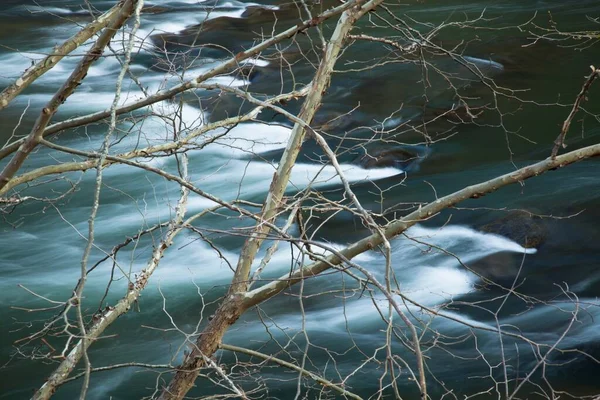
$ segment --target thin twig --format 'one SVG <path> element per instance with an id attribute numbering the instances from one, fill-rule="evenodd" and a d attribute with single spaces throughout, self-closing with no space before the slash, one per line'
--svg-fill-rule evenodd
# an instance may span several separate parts
<path id="1" fill-rule="evenodd" d="M 257 357 L 267 361 L 273 362 L 284 367 L 297 371 L 304 375 L 309 377 L 317 382 L 338 392 L 343 396 L 358 400 L 363 400 L 360 396 L 348 391 L 342 387 L 305 369 L 299 367 L 291 363 L 267 354 L 244 348 L 232 345 L 221 343 L 219 346 L 221 349 L 245 354 L 253 357 Z"/>
<path id="2" fill-rule="evenodd" d="M 600 69 L 596 69 L 592 64 L 590 67 L 592 71 L 584 83 L 579 93 L 567 118 L 564 122 L 560 133 L 554 142 L 554 146 L 551 153 L 551 158 L 555 159 L 561 147 L 566 148 L 564 142 L 575 114 L 577 113 L 583 100 L 586 99 L 586 95 L 595 79 L 600 75 Z"/>

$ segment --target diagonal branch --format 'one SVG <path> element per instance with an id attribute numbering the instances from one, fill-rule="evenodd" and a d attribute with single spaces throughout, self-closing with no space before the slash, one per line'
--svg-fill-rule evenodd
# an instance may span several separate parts
<path id="1" fill-rule="evenodd" d="M 120 160 L 129 160 L 137 158 L 146 158 L 156 154 L 167 154 L 188 149 L 201 149 L 210 144 L 222 134 L 217 134 L 199 143 L 193 140 L 209 132 L 221 128 L 228 128 L 240 123 L 253 120 L 261 113 L 265 106 L 261 105 L 242 115 L 231 117 L 201 126 L 183 138 L 169 142 L 150 146 L 107 157 L 102 164 L 102 168 L 123 162 Z M 90 158 L 86 161 L 75 161 L 46 166 L 35 169 L 14 177 L 4 188 L 0 189 L 0 196 L 4 195 L 17 186 L 24 184 L 48 175 L 59 174 L 70 172 L 83 171 L 96 167 L 97 153 L 78 152 L 42 139 L 40 143 L 50 148 Z M 305 96 L 311 86 L 305 86 L 299 90 L 275 96 L 263 102 L 267 105 L 287 100 L 295 99 Z"/>
<path id="2" fill-rule="evenodd" d="M 357 400 L 363 400 L 360 396 L 348 391 L 342 387 L 309 371 L 289 362 L 263 353 L 248 349 L 232 345 L 224 344 L 223 343 L 218 346 L 221 349 L 244 354 L 254 357 L 260 358 L 266 361 L 273 362 L 281 366 L 297 371 L 304 375 L 309 377 L 324 386 L 336 391 L 345 397 Z"/>
<path id="3" fill-rule="evenodd" d="M 555 140 L 553 149 L 551 153 L 551 157 L 555 158 L 559 151 L 561 147 L 564 148 L 567 146 L 563 143 L 568 132 L 573 119 L 575 115 L 578 111 L 580 107 L 581 103 L 586 97 L 586 95 L 595 79 L 600 75 L 600 69 L 596 69 L 593 65 L 589 67 L 593 70 L 587 78 L 580 91 L 567 118 L 564 122 L 561 131 L 559 135 Z"/>
<path id="4" fill-rule="evenodd" d="M 18 148 L 16 153 L 0 174 L 0 191 L 9 182 L 20 168 L 25 160 L 42 139 L 44 131 L 51 119 L 60 107 L 82 82 L 86 75 L 92 63 L 100 58 L 105 48 L 116 33 L 128 19 L 133 11 L 133 5 L 138 0 L 126 0 L 120 12 L 114 16 L 110 23 L 67 80 L 42 110 L 31 131 Z"/>
<path id="5" fill-rule="evenodd" d="M 151 276 L 158 267 L 166 249 L 170 247 L 175 237 L 183 228 L 181 224 L 185 215 L 189 190 L 186 186 L 182 186 L 180 199 L 176 207 L 175 214 L 164 237 L 155 248 L 148 264 L 137 277 L 135 281 L 130 283 L 126 295 L 113 307 L 109 307 L 101 314 L 96 314 L 92 325 L 87 329 L 86 336 L 78 341 L 66 357 L 50 376 L 44 385 L 33 396 L 33 400 L 49 399 L 60 385 L 64 383 L 87 350 L 117 318 L 129 311 L 147 285 Z M 183 180 L 187 181 L 187 160 L 185 154 L 182 161 L 184 173 Z"/>
<path id="6" fill-rule="evenodd" d="M 242 51 L 226 61 L 198 76 L 173 87 L 124 106 L 118 107 L 115 114 L 120 115 L 125 114 L 173 97 L 183 92 L 194 89 L 196 85 L 216 76 L 227 73 L 240 66 L 241 62 L 257 55 L 263 51 L 280 42 L 321 23 L 326 20 L 336 16 L 351 8 L 363 3 L 366 0 L 351 0 L 332 8 L 313 18 L 302 22 L 266 40 L 247 50 Z M 43 135 L 45 137 L 55 134 L 64 130 L 100 121 L 110 116 L 110 109 L 53 124 L 44 130 Z M 17 150 L 27 139 L 23 138 L 14 142 L 0 150 L 0 160 Z"/>
<path id="7" fill-rule="evenodd" d="M 160 400 L 183 399 L 193 386 L 206 357 L 210 357 L 216 350 L 228 328 L 234 323 L 245 310 L 241 305 L 245 293 L 248 289 L 251 266 L 261 245 L 268 233 L 279 208 L 293 168 L 303 142 L 306 131 L 303 124 L 295 123 L 277 170 L 274 175 L 261 214 L 261 221 L 257 224 L 242 248 L 234 276 L 227 296 L 215 313 L 215 317 L 196 340 L 192 351 L 187 354 L 181 366 L 169 384 L 160 395 Z M 340 17 L 322 58 L 312 83 L 311 88 L 297 118 L 308 124 L 312 121 L 330 81 L 334 66 L 349 34 L 356 21 L 366 13 L 378 6 L 384 0 L 372 0 L 367 2 L 357 1 L 359 6 L 346 10 Z"/>
<path id="8" fill-rule="evenodd" d="M 118 1 L 120 2 L 84 27 L 77 33 L 68 39 L 62 44 L 54 48 L 50 54 L 29 68 L 13 83 L 4 89 L 0 94 L 0 110 L 6 108 L 12 100 L 37 79 L 56 65 L 62 59 L 84 43 L 101 30 L 107 26 L 118 13 L 122 10 L 125 3 L 124 1 Z"/>
<path id="9" fill-rule="evenodd" d="M 401 218 L 390 223 L 384 230 L 385 236 L 389 239 L 402 233 L 415 224 L 459 203 L 468 199 L 476 199 L 510 184 L 519 183 L 525 180 L 562 167 L 593 157 L 600 156 L 600 144 L 595 144 L 558 156 L 554 159 L 550 158 L 478 184 L 470 186 L 436 200 Z M 246 310 L 268 299 L 302 280 L 319 274 L 333 266 L 342 264 L 344 260 L 341 256 L 349 260 L 360 254 L 379 246 L 382 242 L 381 237 L 377 234 L 373 234 L 358 241 L 339 251 L 339 255 L 334 254 L 321 261 L 315 262 L 291 274 L 287 274 L 272 282 L 261 287 L 248 292 L 244 295 L 243 306 Z"/>

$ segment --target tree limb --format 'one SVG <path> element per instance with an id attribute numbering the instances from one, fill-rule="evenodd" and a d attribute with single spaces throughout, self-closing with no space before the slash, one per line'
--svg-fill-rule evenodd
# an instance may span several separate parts
<path id="1" fill-rule="evenodd" d="M 550 158 L 478 184 L 470 186 L 436 200 L 403 217 L 388 224 L 384 231 L 385 235 L 388 239 L 399 235 L 415 224 L 459 203 L 468 199 L 476 199 L 510 184 L 518 183 L 549 171 L 564 167 L 579 161 L 593 157 L 600 156 L 600 144 L 595 144 L 558 156 L 554 159 Z M 243 307 L 247 309 L 260 303 L 270 298 L 303 279 L 317 275 L 335 265 L 339 265 L 344 261 L 335 254 L 326 258 L 326 261 L 319 261 L 311 264 L 291 274 L 287 274 L 272 282 L 261 287 L 248 292 L 244 296 Z M 339 251 L 340 255 L 350 260 L 360 254 L 379 246 L 382 242 L 379 234 L 373 234 Z"/>
<path id="2" fill-rule="evenodd" d="M 204 363 L 204 357 L 209 357 L 216 351 L 217 347 L 228 328 L 234 323 L 245 310 L 243 306 L 243 294 L 248 290 L 250 268 L 261 244 L 270 230 L 270 226 L 281 204 L 282 198 L 305 135 L 304 125 L 295 123 L 277 170 L 274 175 L 261 215 L 261 219 L 243 246 L 228 295 L 222 302 L 213 319 L 197 339 L 191 352 L 187 354 L 179 370 L 158 398 L 162 400 L 181 400 L 192 387 L 199 373 L 199 369 Z M 383 0 L 371 0 L 362 5 L 361 1 L 356 2 L 359 6 L 344 11 L 340 18 L 328 44 L 312 83 L 312 87 L 297 117 L 306 123 L 311 122 L 321 102 L 324 92 L 329 85 L 331 73 L 347 37 L 356 21 L 366 13 L 380 4 Z"/>
<path id="3" fill-rule="evenodd" d="M 168 230 L 164 237 L 154 249 L 152 256 L 145 269 L 141 271 L 134 282 L 130 283 L 126 295 L 113 307 L 108 307 L 101 313 L 94 316 L 92 325 L 87 329 L 86 336 L 78 341 L 66 357 L 50 376 L 46 382 L 33 396 L 33 400 L 49 399 L 60 385 L 63 384 L 87 350 L 114 321 L 120 316 L 128 312 L 147 285 L 150 277 L 157 268 L 166 250 L 172 243 L 174 238 L 183 228 L 181 224 L 185 215 L 189 189 L 182 185 L 180 198 L 175 211 L 175 215 L 171 222 Z M 186 158 L 184 154 L 184 170 L 187 174 Z"/>
<path id="4" fill-rule="evenodd" d="M 575 115 L 579 109 L 582 101 L 586 98 L 586 94 L 594 81 L 600 74 L 600 69 L 596 69 L 593 65 L 589 67 L 593 70 L 587 78 L 580 91 L 567 118 L 564 122 L 561 131 L 559 135 L 554 142 L 554 146 L 551 153 L 551 157 L 555 158 L 559 151 L 561 147 L 563 148 L 567 147 L 565 146 L 564 141 L 569 129 L 573 119 Z"/>
<path id="5" fill-rule="evenodd" d="M 309 377 L 319 383 L 338 392 L 343 396 L 358 400 L 363 400 L 360 396 L 348 391 L 342 387 L 307 370 L 299 367 L 296 365 L 281 359 L 262 353 L 252 350 L 232 345 L 224 344 L 223 343 L 219 345 L 220 349 L 236 352 L 263 359 L 263 360 L 273 362 L 281 366 L 297 371 L 304 375 Z"/>
<path id="6" fill-rule="evenodd" d="M 3 90 L 0 94 L 0 110 L 6 108 L 13 99 L 38 78 L 51 69 L 61 60 L 109 24 L 114 17 L 121 11 L 125 3 L 124 1 L 121 1 L 96 19 L 84 27 L 77 33 L 68 39 L 62 44 L 54 48 L 50 54 L 26 70 L 18 79 Z"/>
<path id="7" fill-rule="evenodd" d="M 302 22 L 270 38 L 247 50 L 242 51 L 231 58 L 208 71 L 192 79 L 186 81 L 173 87 L 124 106 L 118 107 L 115 114 L 120 115 L 134 111 L 158 102 L 172 98 L 178 94 L 195 88 L 196 85 L 218 75 L 224 74 L 238 67 L 241 62 L 255 56 L 274 45 L 320 23 L 364 2 L 366 0 L 351 0 L 328 10 L 313 18 Z M 74 118 L 51 125 L 44 130 L 43 137 L 55 134 L 64 130 L 100 121 L 110 116 L 110 110 L 107 110 Z M 25 142 L 26 138 L 22 138 L 0 149 L 0 160 L 17 150 Z"/>
<path id="8" fill-rule="evenodd" d="M 51 119 L 58 109 L 77 88 L 85 77 L 92 63 L 100 58 L 105 48 L 116 33 L 128 19 L 133 11 L 133 4 L 138 0 L 125 0 L 123 7 L 118 14 L 114 16 L 110 23 L 67 80 L 42 110 L 31 131 L 18 148 L 16 153 L 0 174 L 0 190 L 10 181 L 19 169 L 25 160 L 42 139 L 44 131 Z"/>

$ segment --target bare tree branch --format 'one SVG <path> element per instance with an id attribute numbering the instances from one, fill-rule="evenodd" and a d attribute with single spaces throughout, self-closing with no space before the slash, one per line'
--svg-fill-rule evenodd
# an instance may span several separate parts
<path id="1" fill-rule="evenodd" d="M 339 6 L 332 8 L 313 18 L 298 24 L 270 38 L 247 50 L 242 51 L 231 58 L 208 71 L 192 79 L 177 85 L 172 88 L 120 107 L 116 109 L 116 114 L 120 115 L 172 98 L 178 94 L 195 88 L 197 84 L 219 75 L 224 74 L 238 67 L 241 62 L 253 57 L 274 45 L 320 23 L 364 2 L 366 0 L 350 0 Z M 96 113 L 74 118 L 51 125 L 44 129 L 42 135 L 46 137 L 70 128 L 81 126 L 102 120 L 110 116 L 110 109 Z M 17 150 L 25 142 L 26 138 L 22 138 L 0 149 L 0 160 Z"/>
<path id="2" fill-rule="evenodd" d="M 215 317 L 205 329 L 206 334 L 200 335 L 193 349 L 185 358 L 180 369 L 175 375 L 168 387 L 164 389 L 160 396 L 160 400 L 175 399 L 182 399 L 193 385 L 203 361 L 203 356 L 212 356 L 226 331 L 239 317 L 244 312 L 239 303 L 248 287 L 251 265 L 265 237 L 271 228 L 265 223 L 271 223 L 280 207 L 283 194 L 287 186 L 291 172 L 303 141 L 305 133 L 304 125 L 296 123 L 292 130 L 291 135 L 271 184 L 261 215 L 262 221 L 258 223 L 255 229 L 243 246 L 228 295 L 219 308 Z M 319 106 L 324 92 L 329 85 L 331 73 L 348 35 L 354 24 L 360 17 L 380 4 L 383 0 L 372 0 L 359 7 L 349 9 L 342 14 L 328 44 L 306 99 L 297 118 L 307 123 L 311 122 Z"/>
<path id="3" fill-rule="evenodd" d="M 86 75 L 92 63 L 100 58 L 104 49 L 116 33 L 128 19 L 133 11 L 134 0 L 125 0 L 123 7 L 118 13 L 114 15 L 110 23 L 67 80 L 60 89 L 45 106 L 32 129 L 21 145 L 19 145 L 18 151 L 4 168 L 0 175 L 0 191 L 11 180 L 28 156 L 42 139 L 44 130 L 58 109 L 75 90 L 79 86 Z"/>
<path id="4" fill-rule="evenodd" d="M 357 400 L 361 400 L 361 397 L 328 380 L 321 377 L 305 369 L 301 368 L 294 364 L 270 355 L 237 346 L 221 343 L 219 346 L 220 349 L 236 352 L 260 358 L 266 361 L 273 362 L 277 364 L 301 373 L 301 374 L 309 377 L 319 383 L 338 392 L 340 395 Z"/>
<path id="5" fill-rule="evenodd" d="M 388 224 L 384 231 L 385 237 L 389 239 L 402 233 L 415 224 L 463 201 L 469 199 L 477 199 L 502 187 L 510 184 L 519 183 L 525 180 L 555 169 L 564 167 L 582 160 L 600 155 L 600 144 L 582 148 L 559 156 L 554 159 L 549 158 L 543 161 L 525 167 L 515 171 L 478 184 L 472 185 L 436 200 L 403 217 Z M 304 279 L 318 274 L 328 269 L 333 265 L 339 265 L 344 261 L 338 256 L 334 255 L 327 258 L 325 262 L 316 262 L 305 267 L 298 271 L 285 275 L 270 283 L 244 294 L 243 308 L 248 308 L 256 305 Z M 339 253 L 349 260 L 364 252 L 374 248 L 382 243 L 379 235 L 373 234 L 339 251 Z"/>
<path id="6" fill-rule="evenodd" d="M 51 69 L 61 60 L 84 43 L 109 24 L 113 19 L 123 8 L 125 4 L 125 0 L 120 0 L 117 4 L 83 28 L 77 33 L 68 39 L 62 44 L 53 48 L 50 54 L 30 67 L 13 83 L 4 89 L 0 94 L 0 110 L 6 108 L 13 99 L 38 78 Z"/>
<path id="7" fill-rule="evenodd" d="M 91 326 L 87 328 L 85 338 L 78 341 L 65 358 L 49 377 L 47 381 L 33 396 L 34 400 L 49 399 L 56 390 L 69 376 L 90 345 L 101 336 L 105 329 L 111 325 L 118 317 L 129 311 L 147 285 L 150 277 L 157 268 L 167 248 L 172 244 L 175 237 L 182 229 L 181 224 L 185 215 L 189 190 L 185 187 L 181 187 L 181 197 L 176 207 L 175 214 L 165 235 L 153 252 L 152 256 L 147 266 L 137 277 L 134 283 L 130 283 L 126 295 L 113 307 L 107 307 L 100 315 L 96 315 Z M 183 159 L 184 169 L 187 162 L 184 155 Z M 188 179 L 184 174 L 184 179 Z"/>
<path id="8" fill-rule="evenodd" d="M 564 143 L 566 136 L 568 132 L 573 119 L 575 115 L 579 109 L 582 102 L 586 97 L 586 95 L 595 79 L 600 75 L 600 70 L 595 68 L 594 66 L 590 66 L 592 71 L 586 80 L 577 96 L 572 108 L 567 118 L 564 122 L 560 133 L 554 142 L 554 146 L 552 150 L 551 157 L 555 158 L 559 151 L 561 147 L 564 148 L 567 146 Z"/>

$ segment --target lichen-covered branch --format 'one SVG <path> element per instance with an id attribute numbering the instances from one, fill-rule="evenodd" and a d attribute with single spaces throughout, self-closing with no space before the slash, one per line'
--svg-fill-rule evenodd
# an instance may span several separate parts
<path id="1" fill-rule="evenodd" d="M 147 285 L 150 277 L 158 267 L 164 253 L 171 245 L 176 235 L 183 229 L 182 222 L 186 212 L 189 189 L 182 185 L 181 190 L 181 196 L 175 210 L 175 214 L 164 237 L 155 248 L 147 265 L 137 276 L 134 282 L 130 283 L 126 295 L 113 307 L 108 307 L 101 313 L 94 316 L 92 325 L 87 330 L 85 340 L 81 339 L 76 343 L 67 356 L 54 371 L 43 386 L 32 397 L 36 400 L 49 399 L 60 385 L 65 381 L 88 349 L 117 318 L 129 311 Z M 185 171 L 185 166 L 186 160 L 184 155 L 183 162 Z"/>

